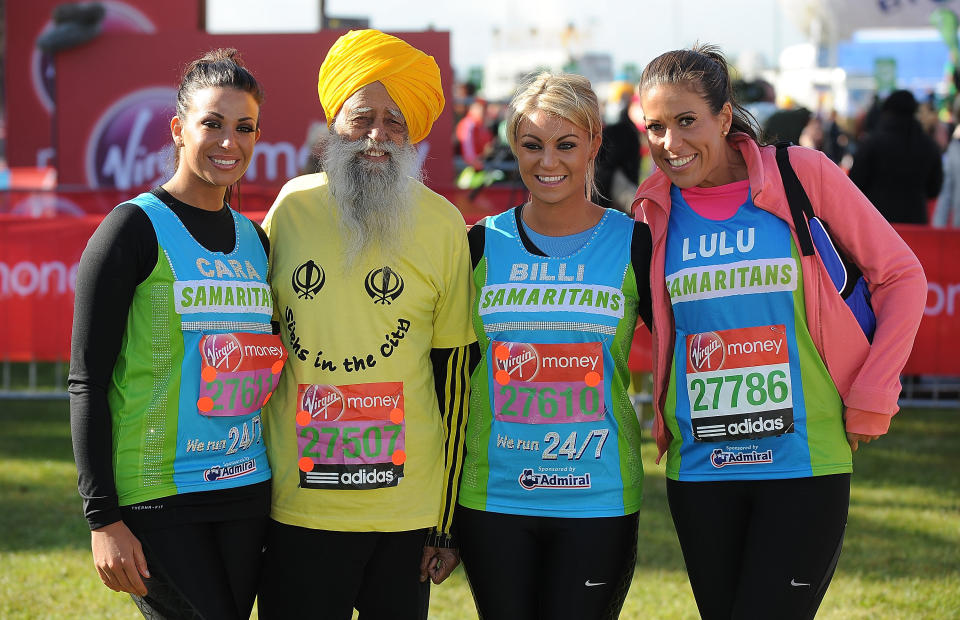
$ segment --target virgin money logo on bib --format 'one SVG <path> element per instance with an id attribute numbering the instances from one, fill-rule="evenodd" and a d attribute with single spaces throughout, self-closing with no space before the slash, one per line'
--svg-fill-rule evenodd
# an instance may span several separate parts
<path id="1" fill-rule="evenodd" d="M 405 433 L 406 426 L 403 397 L 403 385 L 400 381 L 332 386 L 301 383 L 298 387 L 300 409 L 296 415 L 297 466 L 300 473 L 300 488 L 312 489 L 368 490 L 396 486 L 404 476 L 404 465 L 407 459 Z"/>
<path id="2" fill-rule="evenodd" d="M 493 402 L 496 420 L 524 424 L 549 424 L 581 422 L 600 419 L 604 416 L 606 405 L 603 393 L 603 348 L 600 342 L 556 343 L 525 343 L 492 341 L 493 375 Z"/>
<path id="3" fill-rule="evenodd" d="M 496 367 L 496 374 L 505 373 L 511 379 L 528 381 L 533 379 L 540 370 L 540 357 L 535 347 L 528 343 L 495 343 L 493 351 Z"/>
<path id="4" fill-rule="evenodd" d="M 722 368 L 725 357 L 725 344 L 722 338 L 715 332 L 707 332 L 690 336 L 691 340 L 689 344 L 689 365 L 696 373 L 708 370 L 718 370 Z"/>
<path id="5" fill-rule="evenodd" d="M 207 364 L 219 371 L 233 372 L 239 367 L 243 359 L 243 350 L 239 341 L 233 334 L 212 334 L 203 339 L 201 352 Z"/>
<path id="6" fill-rule="evenodd" d="M 726 441 L 732 439 L 759 438 L 794 432 L 792 383 L 789 345 L 785 325 L 762 325 L 687 335 L 686 340 L 687 353 L 686 373 L 687 403 L 693 435 L 696 441 Z"/>
<path id="7" fill-rule="evenodd" d="M 338 420 L 342 415 L 344 407 L 344 397 L 336 387 L 329 385 L 318 385 L 314 384 L 307 387 L 302 394 L 299 410 L 307 412 L 311 418 L 321 422 L 329 422 Z"/>
<path id="8" fill-rule="evenodd" d="M 135 91 L 113 104 L 98 120 L 86 148 L 85 165 L 87 181 L 91 187 L 109 187 L 119 189 L 155 186 L 167 177 L 165 147 L 170 148 L 171 141 L 169 125 L 170 118 L 175 114 L 176 89 L 167 87 L 157 87 Z"/>

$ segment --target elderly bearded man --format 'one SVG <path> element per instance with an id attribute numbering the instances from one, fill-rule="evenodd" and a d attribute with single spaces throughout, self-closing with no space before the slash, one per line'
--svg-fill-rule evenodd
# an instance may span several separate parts
<path id="1" fill-rule="evenodd" d="M 330 50 L 320 69 L 319 95 L 331 132 L 322 161 L 324 171 L 287 182 L 263 223 L 271 242 L 271 286 L 289 360 L 265 414 L 265 437 L 274 474 L 272 515 L 259 606 L 260 618 L 350 618 L 355 607 L 363 618 L 426 618 L 430 580 L 440 584 L 460 561 L 449 533 L 460 469 L 469 384 L 469 346 L 475 339 L 470 322 L 470 262 L 463 218 L 455 207 L 417 181 L 418 161 L 415 144 L 425 138 L 444 105 L 438 68 L 434 59 L 399 39 L 371 29 L 344 34 Z"/>

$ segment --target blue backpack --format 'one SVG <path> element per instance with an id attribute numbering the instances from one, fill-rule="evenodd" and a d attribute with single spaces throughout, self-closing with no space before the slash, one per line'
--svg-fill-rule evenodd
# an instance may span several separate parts
<path id="1" fill-rule="evenodd" d="M 871 294 L 861 270 L 853 261 L 849 260 L 833 242 L 829 234 L 827 223 L 815 215 L 808 197 L 789 161 L 788 150 L 790 143 L 781 142 L 776 144 L 776 157 L 786 195 L 799 241 L 802 255 L 807 256 L 813 255 L 815 249 L 838 292 L 852 311 L 868 341 L 872 342 L 876 326 L 876 318 L 871 303 Z"/>

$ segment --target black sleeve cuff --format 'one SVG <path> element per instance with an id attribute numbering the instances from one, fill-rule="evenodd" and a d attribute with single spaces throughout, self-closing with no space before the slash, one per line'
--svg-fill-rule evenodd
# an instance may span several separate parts
<path id="1" fill-rule="evenodd" d="M 456 548 L 458 545 L 454 537 L 450 534 L 445 534 L 438 531 L 434 528 L 429 532 L 424 546 L 438 547 L 439 548 Z"/>
<path id="2" fill-rule="evenodd" d="M 98 510 L 93 512 L 87 512 L 85 515 L 89 528 L 92 531 L 122 520 L 122 515 L 119 508 L 115 507 L 111 509 Z"/>

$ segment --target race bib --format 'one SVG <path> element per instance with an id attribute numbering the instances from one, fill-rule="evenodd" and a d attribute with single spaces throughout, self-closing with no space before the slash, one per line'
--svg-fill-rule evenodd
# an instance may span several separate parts
<path id="1" fill-rule="evenodd" d="M 364 490 L 396 486 L 403 476 L 405 460 L 405 414 L 402 382 L 387 382 L 336 386 L 315 384 L 299 384 L 296 423 L 301 488 L 321 489 Z"/>
<path id="2" fill-rule="evenodd" d="M 288 354 L 279 337 L 274 334 L 242 333 L 209 334 L 202 337 L 199 344 L 201 360 L 200 387 L 197 405 L 199 413 L 208 416 L 244 416 L 258 411 L 270 399 Z"/>
<path id="3" fill-rule="evenodd" d="M 696 441 L 724 441 L 780 435 L 793 432 L 793 399 L 785 325 L 771 325 L 692 334 L 686 337 L 686 375 L 693 436 Z"/>
<path id="4" fill-rule="evenodd" d="M 491 342 L 495 418 L 500 421 L 529 424 L 570 423 L 601 420 L 606 412 L 603 394 L 603 355 L 601 343 L 565 343 L 559 344 L 537 343 Z"/>

